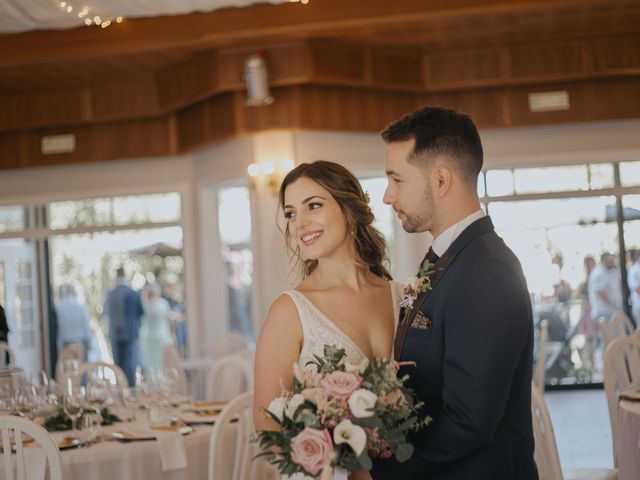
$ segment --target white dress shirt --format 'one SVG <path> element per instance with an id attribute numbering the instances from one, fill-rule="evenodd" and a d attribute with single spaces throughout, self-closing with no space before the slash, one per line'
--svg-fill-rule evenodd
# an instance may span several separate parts
<path id="1" fill-rule="evenodd" d="M 448 228 L 435 238 L 432 244 L 432 248 L 439 257 L 442 256 L 459 235 L 470 225 L 486 215 L 482 209 L 479 209 Z"/>

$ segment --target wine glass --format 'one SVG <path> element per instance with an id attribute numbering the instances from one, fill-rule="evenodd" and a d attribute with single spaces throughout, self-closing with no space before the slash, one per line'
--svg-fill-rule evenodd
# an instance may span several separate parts
<path id="1" fill-rule="evenodd" d="M 25 385 L 17 388 L 16 390 L 14 403 L 16 411 L 22 418 L 33 419 L 36 406 L 36 393 L 34 387 Z"/>
<path id="2" fill-rule="evenodd" d="M 85 394 L 84 387 L 78 386 L 74 386 L 72 382 L 70 381 L 63 397 L 63 408 L 66 415 L 71 419 L 72 425 L 72 438 L 77 439 L 78 437 L 76 427 L 77 420 L 80 418 L 84 410 L 85 400 Z"/>
<path id="3" fill-rule="evenodd" d="M 96 428 L 98 437 L 101 437 L 101 424 L 102 420 L 101 411 L 108 399 L 109 395 L 109 385 L 105 378 L 99 375 L 91 379 L 86 390 L 86 399 L 88 404 L 96 413 L 96 420 L 97 424 Z"/>

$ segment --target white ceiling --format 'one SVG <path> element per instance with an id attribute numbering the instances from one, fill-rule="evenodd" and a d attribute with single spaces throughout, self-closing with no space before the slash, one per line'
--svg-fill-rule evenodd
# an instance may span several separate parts
<path id="1" fill-rule="evenodd" d="M 122 16 L 126 18 L 147 17 L 166 15 L 179 15 L 194 12 L 209 12 L 217 9 L 229 7 L 243 7 L 258 3 L 269 3 L 274 4 L 285 3 L 292 0 L 0 0 L 0 33 L 12 33 L 31 30 L 66 29 L 82 26 L 86 28 L 100 28 L 93 25 L 89 27 L 85 26 L 85 19 L 77 16 L 84 6 L 89 8 L 89 19 L 97 15 L 103 19 L 113 17 Z M 72 7 L 72 12 L 67 12 L 68 5 Z M 65 2 L 65 8 L 60 7 L 61 2 Z"/>

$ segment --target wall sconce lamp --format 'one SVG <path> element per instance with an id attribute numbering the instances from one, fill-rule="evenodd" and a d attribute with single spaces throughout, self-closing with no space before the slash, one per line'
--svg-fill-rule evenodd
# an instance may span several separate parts
<path id="1" fill-rule="evenodd" d="M 283 179 L 289 171 L 293 169 L 295 163 L 291 160 L 283 160 L 275 164 L 274 162 L 268 161 L 259 164 L 255 163 L 250 164 L 247 169 L 249 177 L 249 186 L 253 189 L 257 189 L 259 185 L 268 187 L 274 196 L 277 194 Z"/>

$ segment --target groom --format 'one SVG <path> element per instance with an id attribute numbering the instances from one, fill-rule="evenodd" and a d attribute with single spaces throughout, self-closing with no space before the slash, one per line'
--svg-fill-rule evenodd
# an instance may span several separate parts
<path id="1" fill-rule="evenodd" d="M 531 414 L 532 312 L 526 283 L 518 260 L 495 232 L 490 218 L 481 210 L 477 192 L 477 180 L 483 164 L 483 150 L 477 129 L 468 115 L 440 107 L 424 107 L 390 124 L 381 134 L 387 146 L 386 173 L 389 181 L 383 201 L 393 207 L 408 233 L 430 231 L 435 239 L 426 257 L 435 265 L 431 278 L 432 290 L 419 294 L 410 312 L 399 325 L 395 345 L 396 359 L 416 365 L 402 367 L 399 375 L 410 374 L 407 384 L 426 405 L 420 413 L 433 419 L 429 426 L 418 431 L 411 440 L 416 450 L 408 462 L 401 464 L 392 459 L 377 461 L 372 472 L 374 480 L 467 480 L 537 479 Z"/>

